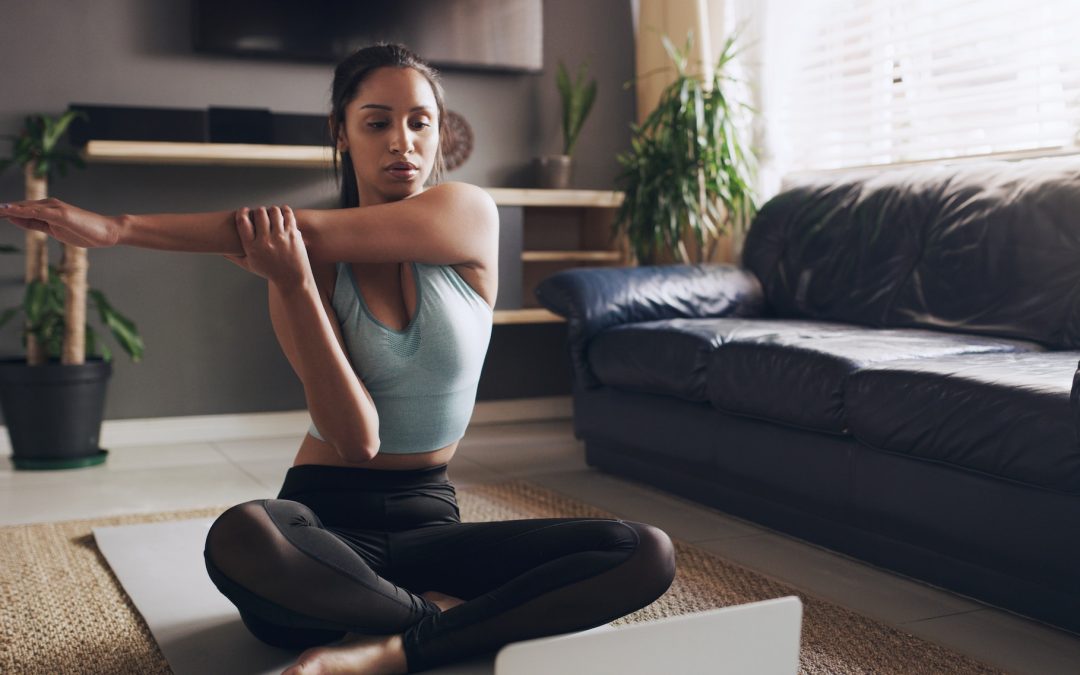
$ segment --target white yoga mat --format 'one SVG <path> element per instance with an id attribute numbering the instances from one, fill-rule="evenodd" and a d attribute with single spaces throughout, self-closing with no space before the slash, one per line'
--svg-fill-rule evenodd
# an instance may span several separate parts
<path id="1" fill-rule="evenodd" d="M 498 655 L 503 655 L 497 675 L 561 672 L 569 674 L 601 672 L 596 664 L 614 663 L 613 655 L 626 661 L 616 672 L 657 672 L 646 664 L 652 656 L 681 673 L 747 672 L 792 673 L 797 671 L 802 604 L 793 597 L 714 610 L 619 628 L 606 624 L 589 630 L 510 644 L 499 652 L 428 671 L 434 675 L 495 675 Z M 148 626 L 175 675 L 278 675 L 295 661 L 301 650 L 284 650 L 265 645 L 248 632 L 234 606 L 214 587 L 205 570 L 202 551 L 213 518 L 93 528 L 96 543 Z M 694 643 L 695 630 L 702 635 Z"/>
<path id="2" fill-rule="evenodd" d="M 175 675 L 278 675 L 295 661 L 301 650 L 284 650 L 268 646 L 251 635 L 241 621 L 237 610 L 217 589 L 208 577 L 202 555 L 205 539 L 213 518 L 93 528 L 97 545 L 145 621 Z M 494 671 L 494 654 L 426 672 L 441 675 L 491 675 Z M 615 629 L 608 625 L 592 630 Z"/>

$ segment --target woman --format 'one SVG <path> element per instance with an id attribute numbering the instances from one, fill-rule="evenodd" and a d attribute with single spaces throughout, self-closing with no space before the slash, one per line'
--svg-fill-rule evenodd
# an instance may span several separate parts
<path id="1" fill-rule="evenodd" d="M 435 71 L 400 45 L 379 45 L 359 50 L 335 68 L 330 129 L 343 166 L 341 210 L 243 209 L 235 212 L 104 217 L 52 199 L 0 206 L 0 217 L 81 246 L 129 245 L 161 249 L 221 253 L 238 265 L 267 279 L 271 320 L 282 348 L 302 382 L 313 423 L 276 499 L 253 500 L 228 509 L 210 527 L 204 553 L 208 574 L 256 637 L 275 646 L 307 649 L 286 673 L 412 673 L 494 650 L 511 642 L 597 627 L 649 604 L 665 592 L 674 578 L 673 546 L 664 531 L 638 522 L 592 518 L 534 519 L 463 524 L 447 468 L 468 423 L 490 334 L 497 286 L 498 215 L 491 198 L 479 188 L 459 183 L 423 187 L 440 166 L 440 134 L 446 110 Z"/>

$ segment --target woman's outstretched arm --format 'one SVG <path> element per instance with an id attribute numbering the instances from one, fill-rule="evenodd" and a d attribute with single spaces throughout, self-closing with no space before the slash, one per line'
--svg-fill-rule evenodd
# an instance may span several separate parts
<path id="1" fill-rule="evenodd" d="M 235 210 L 182 214 L 152 214 L 122 215 L 116 217 L 117 239 L 116 244 L 149 249 L 241 255 L 243 250 L 234 222 Z"/>
<path id="2" fill-rule="evenodd" d="M 383 262 L 412 261 L 440 264 L 476 263 L 485 266 L 498 258 L 498 214 L 493 200 L 483 189 L 463 183 L 440 184 L 410 198 L 372 206 L 343 209 L 296 209 L 296 220 L 311 259 L 318 262 Z M 89 248 L 120 245 L 162 250 L 240 255 L 243 249 L 235 230 L 232 211 L 183 214 L 153 214 L 105 216 L 53 199 L 0 205 L 0 215 L 25 229 L 43 231 L 63 242 Z"/>

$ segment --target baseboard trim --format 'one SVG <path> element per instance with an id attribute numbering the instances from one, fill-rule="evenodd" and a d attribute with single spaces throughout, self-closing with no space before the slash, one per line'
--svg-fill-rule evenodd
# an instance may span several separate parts
<path id="1" fill-rule="evenodd" d="M 483 401 L 476 402 L 470 424 L 488 424 L 548 420 L 572 418 L 572 396 L 555 396 L 531 398 Z"/>
<path id="2" fill-rule="evenodd" d="M 307 409 L 279 412 L 107 420 L 102 425 L 100 443 L 103 448 L 117 448 L 143 445 L 172 444 L 272 437 L 303 433 L 311 422 Z M 476 402 L 470 424 L 493 424 L 571 418 L 572 414 L 572 396 L 560 396 Z M 0 427 L 0 455 L 9 456 L 12 452 L 6 427 Z"/>

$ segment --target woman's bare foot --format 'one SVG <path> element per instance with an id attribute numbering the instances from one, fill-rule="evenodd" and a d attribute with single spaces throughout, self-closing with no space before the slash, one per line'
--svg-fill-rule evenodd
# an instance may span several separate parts
<path id="1" fill-rule="evenodd" d="M 441 593 L 436 591 L 427 591 L 420 594 L 423 597 L 431 601 L 439 607 L 444 612 L 451 608 L 464 603 L 465 601 L 459 598 Z"/>
<path id="2" fill-rule="evenodd" d="M 349 633 L 343 638 L 332 644 L 315 647 L 302 652 L 295 664 L 284 671 L 281 675 L 397 675 L 407 673 L 407 664 L 401 635 L 364 635 Z"/>
<path id="3" fill-rule="evenodd" d="M 401 635 L 376 636 L 349 633 L 340 640 L 332 644 L 315 647 L 302 652 L 296 663 L 281 674 L 283 675 L 395 675 L 408 672 Z M 462 599 L 435 591 L 428 591 L 419 594 L 434 603 L 443 611 L 464 603 Z"/>

